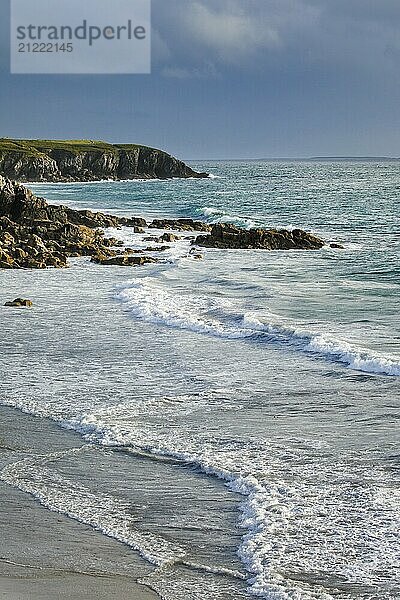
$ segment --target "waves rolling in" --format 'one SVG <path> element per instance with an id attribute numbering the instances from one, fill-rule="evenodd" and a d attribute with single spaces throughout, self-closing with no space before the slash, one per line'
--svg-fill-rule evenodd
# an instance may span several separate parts
<path id="1" fill-rule="evenodd" d="M 162 463 L 207 481 L 200 472 L 218 478 L 239 496 L 242 540 L 238 550 L 252 595 L 271 600 L 391 600 L 398 597 L 400 498 L 396 487 L 398 470 L 396 395 L 400 365 L 398 350 L 398 237 L 395 200 L 398 196 L 398 166 L 375 165 L 259 163 L 203 165 L 198 169 L 216 173 L 216 177 L 197 181 L 149 181 L 35 185 L 38 192 L 57 202 L 124 215 L 150 218 L 183 216 L 247 227 L 292 224 L 345 244 L 345 250 L 312 253 L 204 250 L 204 261 L 190 259 L 190 238 L 181 239 L 163 253 L 153 253 L 162 263 L 134 272 L 135 280 L 121 268 L 93 266 L 87 261 L 74 261 L 61 283 L 58 272 L 14 273 L 15 294 L 28 287 L 37 299 L 29 316 L 29 329 L 23 330 L 13 313 L 4 322 L 1 403 L 57 422 L 59 426 L 79 433 L 92 447 L 77 453 L 104 451 L 132 459 L 117 477 L 133 471 L 133 461 L 151 461 L 149 471 Z M 222 600 L 242 598 L 232 582 L 244 576 L 233 568 L 225 574 L 211 553 L 201 561 L 188 554 L 171 532 L 148 535 L 138 527 L 130 506 L 107 486 L 93 486 L 83 467 L 76 478 L 63 471 L 63 456 L 42 456 L 9 463 L 0 473 L 0 479 L 34 496 L 42 505 L 76 519 L 138 551 L 155 569 L 145 582 L 164 598 Z M 150 229 L 143 235 L 123 230 L 109 232 L 142 251 L 150 244 L 143 238 L 160 233 Z M 198 507 L 187 505 L 188 521 L 196 521 Z M 231 503 L 238 499 L 227 491 Z"/>
<path id="2" fill-rule="evenodd" d="M 177 295 L 163 289 L 152 279 L 135 281 L 127 285 L 123 284 L 114 297 L 126 305 L 132 316 L 149 322 L 228 339 L 241 339 L 252 338 L 258 342 L 273 343 L 319 356 L 326 359 L 337 361 L 353 369 L 370 373 L 394 376 L 400 376 L 400 362 L 393 357 L 375 354 L 318 332 L 312 332 L 297 325 L 283 325 L 275 321 L 263 322 L 250 314 L 236 313 L 228 300 L 218 300 L 205 297 Z"/>

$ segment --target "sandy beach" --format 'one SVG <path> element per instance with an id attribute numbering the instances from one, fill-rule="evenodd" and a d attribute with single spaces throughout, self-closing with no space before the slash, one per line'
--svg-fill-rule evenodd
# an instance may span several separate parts
<path id="1" fill-rule="evenodd" d="M 56 598 L 67 598 L 73 600 L 88 598 L 99 600 L 107 599 L 113 596 L 121 600 L 150 600 L 158 596 L 124 577 L 110 576 L 71 574 L 46 570 L 33 574 L 31 569 L 17 566 L 3 565 L 0 568 L 0 597 L 12 600 L 52 600 Z"/>
<path id="2" fill-rule="evenodd" d="M 0 598 L 11 600 L 42 600 L 64 598 L 75 600 L 86 598 L 102 600 L 112 596 L 119 599 L 151 600 L 159 597 L 152 591 L 137 583 L 137 579 L 146 574 L 152 569 L 126 546 L 95 531 L 91 528 L 59 514 L 47 510 L 31 497 L 1 482 L 0 487 L 1 500 L 0 517 Z M 54 424 L 26 415 L 16 410 L 1 407 L 0 412 L 0 461 L 3 466 L 11 457 L 20 458 L 38 450 L 37 444 L 44 435 L 54 450 L 71 447 L 81 442 L 75 434 L 59 430 Z"/>
<path id="3" fill-rule="evenodd" d="M 203 260 L 194 259 L 185 231 L 159 230 L 156 245 L 171 239 L 161 261 L 132 268 L 90 262 L 90 257 L 71 257 L 69 269 L 15 269 L 2 272 L 1 292 L 0 381 L 0 424 L 1 537 L 0 548 L 3 598 L 51 598 L 158 597 L 167 600 L 239 600 L 251 597 L 345 600 L 390 600 L 399 597 L 397 524 L 398 408 L 393 399 L 399 397 L 400 355 L 396 354 L 398 331 L 397 233 L 390 201 L 398 187 L 398 166 L 300 162 L 205 164 L 204 168 L 218 176 L 211 184 L 207 180 L 142 183 L 36 184 L 35 192 L 53 202 L 66 201 L 76 208 L 114 212 L 120 219 L 141 214 L 147 223 L 183 214 L 210 219 L 225 217 L 254 229 L 255 223 L 291 222 L 336 245 L 313 251 L 268 251 L 203 247 Z M 109 231 L 136 254 L 148 246 L 158 227 L 147 227 L 143 232 L 126 226 Z M 348 227 L 342 180 L 358 195 L 351 216 L 358 228 Z M 375 226 L 366 218 L 364 196 L 374 196 Z M 272 178 L 279 187 L 266 209 L 264 191 Z M 32 300 L 30 309 L 5 306 L 16 297 Z M 311 204 L 294 204 L 305 181 Z M 338 206 L 330 201 L 333 180 Z M 384 231 L 377 251 L 376 230 Z M 290 191 L 287 202 L 282 207 L 282 194 Z M 215 196 L 204 208 L 205 195 Z M 321 193 L 313 193 L 316 179 Z"/>

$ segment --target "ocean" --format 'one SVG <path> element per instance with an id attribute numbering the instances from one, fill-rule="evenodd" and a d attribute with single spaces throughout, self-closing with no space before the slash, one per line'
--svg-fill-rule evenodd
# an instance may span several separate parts
<path id="1" fill-rule="evenodd" d="M 393 600 L 400 597 L 399 378 L 400 374 L 399 265 L 400 170 L 397 161 L 205 161 L 192 166 L 213 176 L 206 180 L 134 181 L 30 185 L 34 192 L 52 202 L 125 216 L 162 217 L 189 217 L 210 223 L 227 222 L 247 227 L 303 228 L 345 249 L 326 247 L 319 251 L 203 250 L 204 260 L 193 260 L 188 239 L 181 239 L 163 254 L 164 263 L 137 268 L 95 266 L 86 258 L 72 259 L 69 270 L 0 271 L 2 299 L 26 296 L 35 302 L 32 311 L 2 311 L 0 349 L 0 402 L 78 433 L 80 443 L 62 452 L 42 452 L 2 465 L 0 480 L 31 495 L 46 508 L 61 513 L 125 544 L 144 560 L 143 582 L 165 600 L 233 600 L 255 596 L 272 600 Z M 144 237 L 126 228 L 109 231 L 132 247 L 147 247 Z"/>

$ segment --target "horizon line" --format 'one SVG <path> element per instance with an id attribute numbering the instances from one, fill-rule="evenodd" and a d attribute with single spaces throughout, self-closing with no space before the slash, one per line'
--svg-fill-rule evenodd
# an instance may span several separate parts
<path id="1" fill-rule="evenodd" d="M 286 157 L 256 157 L 252 158 L 248 157 L 228 158 L 189 158 L 183 159 L 189 162 L 200 161 L 243 161 L 281 161 L 285 160 L 290 161 L 313 161 L 324 160 L 349 161 L 353 160 L 366 161 L 372 161 L 376 160 L 387 161 L 399 161 L 400 157 L 384 156 L 325 156 L 291 157 Z"/>

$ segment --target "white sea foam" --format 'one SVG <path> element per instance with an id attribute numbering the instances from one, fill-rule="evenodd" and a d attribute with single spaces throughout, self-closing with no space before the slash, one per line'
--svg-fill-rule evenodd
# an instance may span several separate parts
<path id="1" fill-rule="evenodd" d="M 399 544 L 395 534 L 400 523 L 400 496 L 390 488 L 354 488 L 354 475 L 347 464 L 321 466 L 327 486 L 321 487 L 315 479 L 314 467 L 302 463 L 300 467 L 303 479 L 297 477 L 291 484 L 278 480 L 273 483 L 263 474 L 271 454 L 276 462 L 282 451 L 287 457 L 287 450 L 265 444 L 256 446 L 231 443 L 220 444 L 187 438 L 183 441 L 175 434 L 166 436 L 159 432 L 141 428 L 139 419 L 132 436 L 133 446 L 138 446 L 157 457 L 170 457 L 198 467 L 205 473 L 224 480 L 231 490 L 245 497 L 241 506 L 242 518 L 240 524 L 247 532 L 244 536 L 238 553 L 250 575 L 249 590 L 253 595 L 274 600 L 332 600 L 333 596 L 315 582 L 298 581 L 284 575 L 285 569 L 298 568 L 291 565 L 301 562 L 301 570 L 308 573 L 333 570 L 344 581 L 373 585 L 376 572 L 383 569 L 393 575 L 399 566 Z M 107 444 L 122 443 L 117 431 L 115 439 L 109 430 L 103 441 Z M 343 484 L 329 486 L 330 477 L 335 474 Z M 329 541 L 322 545 L 321 532 L 328 536 Z M 390 510 L 391 532 L 386 527 Z M 350 539 L 348 528 L 350 521 L 352 526 Z M 367 466 L 370 478 L 373 472 Z M 363 548 L 363 554 L 359 555 L 359 548 Z M 375 535 L 368 535 L 373 530 Z"/>
<path id="2" fill-rule="evenodd" d="M 205 431 L 186 430 L 176 424 L 191 406 L 205 407 L 207 394 L 125 401 L 117 405 L 56 419 L 59 424 L 84 434 L 88 441 L 162 460 L 170 458 L 198 467 L 205 473 L 220 478 L 233 491 L 243 496 L 241 525 L 246 531 L 239 549 L 239 555 L 250 575 L 248 582 L 249 590 L 253 595 L 270 600 L 332 600 L 333 596 L 316 581 L 306 582 L 290 575 L 297 572 L 313 574 L 330 573 L 343 582 L 374 586 L 376 573 L 386 571 L 385 577 L 392 577 L 399 565 L 399 540 L 396 534 L 400 523 L 400 496 L 396 496 L 388 478 L 383 479 L 368 463 L 360 467 L 347 455 L 346 460 L 335 463 L 318 461 L 318 478 L 307 447 L 298 457 L 285 443 L 281 446 L 266 440 L 219 439 Z M 112 495 L 94 494 L 86 487 L 61 477 L 53 468 L 56 460 L 72 452 L 91 451 L 89 446 L 43 457 L 29 458 L 7 466 L 0 474 L 2 480 L 31 494 L 45 506 L 91 526 L 139 551 L 143 557 L 162 568 L 179 564 L 217 574 L 241 577 L 239 573 L 193 562 L 179 546 L 160 537 L 136 531 L 131 509 Z M 25 399 L 18 398 L 7 403 L 45 416 L 46 408 L 33 402 L 27 407 Z M 161 589 L 163 572 L 154 576 L 154 589 Z M 362 486 L 353 484 L 360 468 L 364 469 Z M 47 415 L 54 418 L 51 404 Z M 171 593 L 172 598 L 181 596 Z"/>
<path id="3" fill-rule="evenodd" d="M 186 181 L 188 180 L 199 181 L 199 177 L 193 177 L 183 178 L 175 177 L 170 179 L 158 178 L 145 178 L 123 179 L 104 179 L 85 181 L 80 180 L 68 181 L 40 181 L 24 182 L 24 185 L 29 186 L 65 186 L 88 185 L 106 183 L 118 184 L 121 183 L 152 183 L 156 182 L 161 183 L 169 182 L 173 180 L 181 180 Z M 214 176 L 213 178 L 218 176 Z"/>
<path id="4" fill-rule="evenodd" d="M 134 317 L 153 323 L 177 328 L 228 339 L 256 338 L 260 341 L 289 344 L 295 349 L 305 352 L 319 355 L 323 358 L 339 362 L 353 369 L 364 372 L 394 376 L 400 376 L 400 361 L 394 357 L 378 354 L 349 343 L 315 331 L 310 331 L 306 327 L 291 323 L 287 324 L 277 321 L 263 322 L 250 314 L 235 313 L 228 300 L 219 300 L 198 296 L 176 295 L 160 287 L 158 283 L 150 278 L 146 280 L 134 281 L 120 287 L 114 297 L 123 302 Z"/>
<path id="5" fill-rule="evenodd" d="M 85 181 L 76 180 L 72 181 L 40 181 L 24 182 L 24 185 L 32 187 L 51 186 L 66 186 L 87 185 L 103 183 L 118 183 L 120 182 L 112 179 L 99 179 L 101 180 Z"/>
<path id="6" fill-rule="evenodd" d="M 353 369 L 369 373 L 383 374 L 393 376 L 400 376 L 400 362 L 393 358 L 382 355 L 374 354 L 359 348 L 353 346 L 347 342 L 330 339 L 323 335 L 316 335 L 311 337 L 305 349 L 309 351 L 332 357 Z"/>
<path id="7" fill-rule="evenodd" d="M 135 521 L 129 510 L 129 505 L 110 495 L 91 492 L 88 488 L 62 476 L 46 465 L 78 450 L 74 449 L 69 451 L 37 458 L 29 458 L 6 466 L 0 473 L 1 480 L 33 496 L 44 506 L 52 511 L 61 513 L 90 526 L 106 535 L 124 543 L 130 547 L 140 552 L 141 556 L 153 564 L 160 566 L 182 559 L 186 553 L 184 549 L 159 536 L 135 528 Z"/>
<path id="8" fill-rule="evenodd" d="M 251 218 L 234 215 L 232 215 L 222 209 L 211 207 L 204 207 L 198 210 L 198 212 L 201 216 L 206 217 L 207 221 L 212 224 L 217 223 L 230 223 L 242 227 L 246 228 L 250 228 L 255 227 L 255 222 Z"/>
<path id="9" fill-rule="evenodd" d="M 161 264 L 170 263 L 177 263 L 180 259 L 187 258 L 191 258 L 190 251 L 191 247 L 190 240 L 184 237 L 170 245 L 168 249 L 161 252 L 157 251 L 157 247 L 164 245 L 156 242 L 152 242 L 145 239 L 147 237 L 159 237 L 165 231 L 151 228 L 147 230 L 144 234 L 140 234 L 134 233 L 133 228 L 125 227 L 120 228 L 122 229 L 110 228 L 106 229 L 106 236 L 118 239 L 124 243 L 125 247 L 129 247 L 141 250 L 145 250 L 149 247 L 155 248 L 155 252 L 146 251 L 146 255 L 155 257 L 161 261 Z M 157 270 L 157 266 L 154 268 Z"/>
<path id="10" fill-rule="evenodd" d="M 125 544 L 136 551 L 146 560 L 158 568 L 143 578 L 141 582 L 156 590 L 163 588 L 166 594 L 161 596 L 167 600 L 186 598 L 187 578 L 178 583 L 176 569 L 171 573 L 170 568 L 182 567 L 189 569 L 196 589 L 203 588 L 205 599 L 212 600 L 237 597 L 234 585 L 230 585 L 229 581 L 246 579 L 243 573 L 232 569 L 202 563 L 188 557 L 186 550 L 178 544 L 136 526 L 134 512 L 129 504 L 117 496 L 98 492 L 94 493 L 87 487 L 57 473 L 57 461 L 71 455 L 96 449 L 91 445 L 85 445 L 64 451 L 31 457 L 9 464 L 0 471 L 0 480 L 33 496 L 44 507 L 85 524 L 104 534 Z M 224 596 L 224 589 L 232 589 L 232 594 Z M 169 586 L 165 585 L 164 576 L 168 576 Z M 83 432 L 85 428 L 78 425 L 77 429 Z M 214 578 L 223 577 L 222 582 Z M 64 423 L 64 427 L 72 424 Z M 91 436 L 95 431 L 91 428 Z"/>
<path id="11" fill-rule="evenodd" d="M 152 323 L 165 325 L 220 337 L 235 339 L 252 336 L 253 332 L 224 324 L 210 317 L 200 315 L 216 308 L 216 301 L 182 295 L 176 296 L 156 286 L 151 280 L 147 281 L 134 281 L 127 287 L 123 286 L 115 295 L 116 299 L 126 303 L 131 314 L 136 317 Z M 198 308 L 198 313 L 192 310 Z"/>
<path id="12" fill-rule="evenodd" d="M 241 475 L 236 455 L 214 454 L 209 447 L 205 452 L 196 453 L 195 449 L 182 450 L 179 438 L 167 439 L 136 426 L 129 436 L 116 426 L 107 427 L 100 415 L 89 414 L 78 419 L 62 422 L 63 426 L 76 430 L 101 444 L 114 447 L 125 446 L 134 437 L 133 449 L 139 448 L 156 458 L 168 457 L 198 467 L 205 473 L 224 480 L 232 491 L 247 497 L 241 508 L 243 517 L 240 525 L 248 530 L 239 551 L 239 555 L 251 575 L 249 589 L 253 595 L 274 600 L 331 600 L 331 596 L 302 590 L 268 568 L 263 560 L 273 542 L 269 537 L 273 528 L 266 517 L 266 508 L 272 505 L 279 507 L 282 501 L 284 506 L 287 490 L 272 486 L 268 490 L 251 475 Z M 162 569 L 143 580 L 160 592 L 163 586 L 163 573 L 166 567 L 180 564 L 196 570 L 238 578 L 242 578 L 241 574 L 232 570 L 199 564 L 188 559 L 183 549 L 159 536 L 136 530 L 130 506 L 111 495 L 99 493 L 94 494 L 86 487 L 62 476 L 54 468 L 54 463 L 59 459 L 73 453 L 90 450 L 90 445 L 44 456 L 29 458 L 7 465 L 0 473 L 1 480 L 33 496 L 45 507 L 88 525 L 108 536 L 118 540 L 140 553 L 142 557 Z M 130 418 L 144 410 L 144 406 L 131 405 Z M 279 518 L 282 527 L 286 524 Z M 214 598 L 206 593 L 205 598 Z"/>

